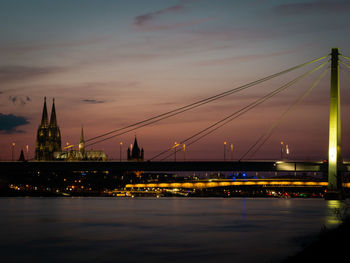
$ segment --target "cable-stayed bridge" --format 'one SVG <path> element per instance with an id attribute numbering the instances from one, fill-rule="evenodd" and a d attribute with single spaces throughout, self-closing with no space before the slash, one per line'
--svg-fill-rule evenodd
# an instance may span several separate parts
<path id="1" fill-rule="evenodd" d="M 320 57 L 249 83 L 175 109 L 117 129 L 96 136 L 85 141 L 87 147 L 103 142 L 122 135 L 142 128 L 183 113 L 265 82 L 309 65 L 313 65 L 314 67 L 274 90 L 226 116 L 203 129 L 182 139 L 150 158 L 145 162 L 81 162 L 59 163 L 43 162 L 20 164 L 3 163 L 2 168 L 7 169 L 50 169 L 49 167 L 56 169 L 72 169 L 82 170 L 99 169 L 121 171 L 316 171 L 328 173 L 328 191 L 330 198 L 341 198 L 342 186 L 341 172 L 350 171 L 349 165 L 343 162 L 342 154 L 340 108 L 340 93 L 339 76 L 340 64 L 350 69 L 349 62 L 350 58 L 340 53 L 337 48 L 333 48 L 330 54 Z M 294 107 L 302 102 L 307 95 L 313 90 L 329 71 L 331 76 L 329 127 L 329 153 L 327 162 L 313 162 L 249 161 L 271 136 L 274 130 Z M 236 162 L 163 162 L 174 154 L 193 144 L 198 143 L 203 139 L 256 107 L 317 71 L 322 71 L 309 88 L 304 91 L 302 95 L 297 98 L 292 105 L 283 112 L 278 119 L 273 122 Z"/>

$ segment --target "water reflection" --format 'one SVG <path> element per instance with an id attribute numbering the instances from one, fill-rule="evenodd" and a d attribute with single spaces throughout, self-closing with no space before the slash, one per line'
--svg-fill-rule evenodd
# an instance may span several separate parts
<path id="1" fill-rule="evenodd" d="M 0 242 L 2 262 L 46 262 L 49 257 L 51 263 L 72 262 L 168 262 L 199 262 L 203 263 L 220 262 L 277 262 L 298 251 L 306 240 L 317 236 L 326 222 L 336 226 L 345 211 L 343 203 L 318 199 L 291 199 L 211 198 L 156 198 L 124 199 L 102 198 L 69 198 L 65 199 L 53 198 L 1 198 L 0 203 Z"/>
<path id="2" fill-rule="evenodd" d="M 246 206 L 246 200 L 244 197 L 242 200 L 242 209 L 241 213 L 243 213 L 241 215 L 243 219 L 246 219 L 246 213 L 247 215 Z"/>
<path id="3" fill-rule="evenodd" d="M 325 226 L 328 228 L 333 228 L 337 226 L 342 223 L 345 218 L 347 214 L 348 206 L 346 202 L 345 201 L 337 200 L 327 200 L 327 207 L 328 213 L 326 217 L 326 221 Z"/>

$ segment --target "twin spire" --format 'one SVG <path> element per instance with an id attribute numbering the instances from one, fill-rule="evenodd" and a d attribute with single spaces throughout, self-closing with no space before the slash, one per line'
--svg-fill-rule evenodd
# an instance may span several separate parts
<path id="1" fill-rule="evenodd" d="M 41 161 L 54 160 L 54 152 L 61 152 L 61 135 L 56 116 L 55 103 L 54 98 L 53 101 L 50 121 L 49 123 L 48 117 L 46 97 L 44 99 L 44 103 L 41 123 L 39 127 L 38 127 L 36 144 L 35 151 L 35 160 Z"/>
<path id="2" fill-rule="evenodd" d="M 55 99 L 53 98 L 52 110 L 51 113 L 50 122 L 49 124 L 48 117 L 46 101 L 46 96 L 44 99 L 44 104 L 42 116 L 41 126 L 44 127 L 57 127 L 57 123 L 55 107 Z"/>

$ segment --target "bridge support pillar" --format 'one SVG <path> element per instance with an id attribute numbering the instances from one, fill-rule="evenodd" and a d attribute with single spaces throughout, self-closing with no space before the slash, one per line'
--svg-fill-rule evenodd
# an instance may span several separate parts
<path id="1" fill-rule="evenodd" d="M 333 48 L 331 55 L 331 79 L 330 102 L 330 108 L 329 131 L 329 145 L 328 168 L 328 187 L 325 199 L 343 199 L 342 183 L 340 167 L 342 163 L 341 142 L 341 127 L 340 104 L 340 97 L 339 74 L 339 53 L 338 48 Z"/>

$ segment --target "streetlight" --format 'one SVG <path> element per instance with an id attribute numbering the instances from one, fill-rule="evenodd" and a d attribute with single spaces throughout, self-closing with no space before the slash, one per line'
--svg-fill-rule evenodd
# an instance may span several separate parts
<path id="1" fill-rule="evenodd" d="M 280 142 L 281 146 L 281 159 L 283 159 L 283 148 L 284 142 L 282 141 Z"/>
<path id="2" fill-rule="evenodd" d="M 177 148 L 180 144 L 175 141 L 174 144 L 173 149 L 174 147 L 174 160 L 176 163 L 176 146 Z"/>
<path id="3" fill-rule="evenodd" d="M 14 161 L 14 148 L 16 144 L 14 143 L 16 142 L 12 142 L 12 161 Z"/>
<path id="4" fill-rule="evenodd" d="M 286 145 L 286 152 L 287 158 L 288 160 L 289 152 L 290 154 L 289 148 L 287 143 Z"/>
<path id="5" fill-rule="evenodd" d="M 233 144 L 231 142 L 231 161 L 233 161 L 233 151 L 234 147 L 233 149 Z"/>
<path id="6" fill-rule="evenodd" d="M 27 159 L 28 161 L 29 159 L 29 146 L 27 143 L 26 147 Z"/>
<path id="7" fill-rule="evenodd" d="M 121 140 L 120 145 L 120 163 L 122 160 L 122 149 L 123 143 Z"/>
<path id="8" fill-rule="evenodd" d="M 186 146 L 184 143 L 183 145 L 184 159 L 185 162 L 186 160 Z"/>
<path id="9" fill-rule="evenodd" d="M 225 140 L 224 142 L 224 161 L 226 161 L 226 146 L 227 142 Z"/>

